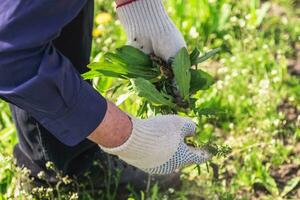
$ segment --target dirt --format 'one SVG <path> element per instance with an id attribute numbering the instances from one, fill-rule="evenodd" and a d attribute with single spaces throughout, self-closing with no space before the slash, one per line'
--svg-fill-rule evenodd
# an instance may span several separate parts
<path id="1" fill-rule="evenodd" d="M 278 111 L 284 113 L 285 116 L 285 120 L 288 122 L 286 123 L 296 123 L 297 120 L 299 115 L 300 115 L 300 113 L 296 106 L 292 105 L 287 99 L 284 99 L 280 105 L 278 107 Z"/>
<path id="2" fill-rule="evenodd" d="M 292 46 L 293 50 L 294 48 L 294 53 L 292 57 L 293 58 L 288 59 L 288 70 L 290 74 L 296 76 L 300 78 L 300 44 L 299 42 L 295 42 Z M 275 3 L 272 3 L 270 8 L 269 10 L 269 14 L 272 16 L 283 16 L 281 17 L 288 15 L 288 14 L 285 8 Z M 300 6 L 300 1 L 296 1 L 295 8 L 299 8 Z"/>
<path id="3" fill-rule="evenodd" d="M 294 146 L 296 147 L 294 147 L 292 152 L 293 152 L 294 155 L 300 155 L 300 141 L 299 143 Z"/>
<path id="4" fill-rule="evenodd" d="M 270 8 L 269 10 L 269 14 L 272 16 L 283 16 L 287 14 L 287 12 L 285 8 L 275 3 L 272 3 Z"/>
<path id="5" fill-rule="evenodd" d="M 292 145 L 292 141 L 289 140 L 290 136 L 290 134 L 294 134 L 294 130 L 295 126 L 294 126 L 297 122 L 300 112 L 295 105 L 288 101 L 287 97 L 281 103 L 278 107 L 278 112 L 282 112 L 284 114 L 286 123 L 283 124 L 282 129 L 284 130 L 285 134 L 279 135 L 277 139 L 281 139 L 284 143 L 286 145 Z M 290 163 L 286 163 L 279 166 L 270 168 L 270 174 L 275 180 L 279 188 L 283 189 L 287 183 L 289 181 L 293 178 L 299 176 L 300 176 L 300 164 Z M 298 144 L 295 144 L 293 149 L 291 153 L 291 156 L 296 156 L 300 154 L 300 142 L 296 143 Z M 300 183 L 292 192 L 294 196 L 300 196 Z"/>
<path id="6" fill-rule="evenodd" d="M 300 78 L 300 43 L 296 43 L 295 45 L 294 43 L 294 48 L 295 52 L 293 58 L 289 59 L 288 62 L 288 69 L 290 74 L 296 76 Z"/>
<path id="7" fill-rule="evenodd" d="M 285 164 L 275 168 L 274 168 L 270 170 L 271 174 L 271 176 L 275 179 L 278 184 L 283 186 L 290 180 L 294 177 L 300 175 L 300 165 L 296 164 Z"/>

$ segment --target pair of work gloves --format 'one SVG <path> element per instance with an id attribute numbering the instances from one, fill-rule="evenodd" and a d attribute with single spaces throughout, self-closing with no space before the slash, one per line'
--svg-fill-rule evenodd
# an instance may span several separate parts
<path id="1" fill-rule="evenodd" d="M 162 175 L 172 173 L 177 169 L 190 164 L 200 164 L 210 159 L 211 155 L 205 150 L 192 147 L 185 144 L 185 137 L 193 135 L 196 130 L 196 125 L 191 119 L 174 115 L 167 115 L 165 116 L 158 116 L 143 120 L 135 118 L 131 118 L 133 126 L 132 134 L 127 141 L 119 147 L 111 148 L 100 147 L 106 152 L 110 154 L 116 155 L 121 159 L 130 164 L 148 173 Z M 166 60 L 175 56 L 180 49 L 187 46 L 181 34 L 167 14 L 163 5 L 162 0 L 137 0 L 117 8 L 117 13 L 122 25 L 124 26 L 128 40 L 127 44 L 136 47 L 149 54 L 152 53 Z"/>

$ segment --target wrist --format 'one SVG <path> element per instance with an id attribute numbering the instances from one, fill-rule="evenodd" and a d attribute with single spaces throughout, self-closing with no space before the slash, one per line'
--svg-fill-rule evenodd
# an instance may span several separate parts
<path id="1" fill-rule="evenodd" d="M 134 2 L 138 0 L 116 0 L 116 2 L 117 8 L 121 7 Z"/>
<path id="2" fill-rule="evenodd" d="M 130 136 L 132 131 L 132 124 L 131 120 L 127 114 L 123 112 L 116 106 L 113 103 L 109 102 L 108 103 L 107 111 L 104 118 L 100 125 L 91 134 L 88 138 L 89 139 L 94 142 L 104 147 L 109 148 L 114 148 L 120 146 L 126 142 Z"/>

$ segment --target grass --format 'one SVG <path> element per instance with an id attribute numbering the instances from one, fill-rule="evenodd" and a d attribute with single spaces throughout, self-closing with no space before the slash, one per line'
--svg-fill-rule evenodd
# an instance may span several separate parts
<path id="1" fill-rule="evenodd" d="M 243 0 L 239 1 L 229 0 L 170 0 L 165 2 L 171 17 L 182 32 L 191 48 L 196 46 L 203 52 L 225 44 L 229 47 L 231 54 L 224 53 L 199 67 L 215 75 L 217 82 L 209 91 L 197 93 L 196 97 L 199 108 L 207 111 L 222 110 L 226 111 L 213 116 L 201 117 L 199 126 L 202 131 L 202 137 L 209 135 L 215 135 L 217 143 L 230 145 L 233 150 L 229 157 L 214 159 L 212 167 L 202 166 L 200 176 L 194 165 L 182 170 L 183 183 L 182 188 L 163 191 L 156 185 L 152 185 L 150 192 L 129 190 L 131 194 L 130 199 L 144 199 L 146 195 L 150 199 L 279 199 L 300 199 L 300 116 L 300 77 L 290 75 L 289 69 L 294 67 L 290 64 L 297 59 L 296 47 L 300 45 L 300 36 L 299 3 L 291 0 L 272 0 L 268 1 L 252 0 Z M 17 180 L 26 173 L 14 167 L 12 156 L 12 146 L 18 142 L 7 104 L 0 102 L 0 199 L 15 199 L 14 194 L 16 190 L 19 196 L 24 194 L 17 187 Z M 96 61 L 104 52 L 112 50 L 124 44 L 126 40 L 125 34 L 116 18 L 111 1 L 97 0 L 96 9 L 97 19 L 94 34 L 95 38 L 92 56 Z M 118 199 L 118 194 L 114 194 L 113 189 L 107 184 L 103 191 L 92 192 L 84 186 L 72 187 L 69 191 L 59 188 L 61 199 L 114 199 Z M 122 109 L 135 115 L 140 105 L 131 103 L 140 101 L 136 96 L 124 95 L 125 91 L 111 97 Z M 95 86 L 107 97 L 111 96 L 112 90 L 119 81 L 112 79 L 104 78 L 95 81 Z M 42 197 L 52 199 L 45 193 L 55 193 L 56 189 L 47 189 L 39 191 Z M 108 172 L 107 183 L 117 178 Z M 76 180 L 69 184 L 76 185 Z"/>

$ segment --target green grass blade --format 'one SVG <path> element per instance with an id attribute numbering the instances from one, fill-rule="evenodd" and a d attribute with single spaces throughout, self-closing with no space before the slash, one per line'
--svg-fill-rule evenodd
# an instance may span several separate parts
<path id="1" fill-rule="evenodd" d="M 296 188 L 296 187 L 300 182 L 300 177 L 295 177 L 289 181 L 288 182 L 284 188 L 282 194 L 281 192 L 281 197 L 283 197 L 287 195 L 289 193 Z"/>
<path id="2" fill-rule="evenodd" d="M 94 70 L 92 70 L 87 72 L 83 74 L 82 75 L 82 76 L 84 80 L 91 79 L 98 77 L 102 75 L 103 74 L 99 72 Z"/>
<path id="3" fill-rule="evenodd" d="M 142 66 L 150 68 L 152 66 L 152 62 L 149 56 L 138 49 L 131 46 L 124 46 L 122 47 L 117 49 L 117 56 L 121 58 L 125 63 L 129 65 L 133 65 Z"/>
<path id="4" fill-rule="evenodd" d="M 200 54 L 200 52 L 198 48 L 195 48 L 191 54 L 190 55 L 191 65 L 195 65 Z"/>
<path id="5" fill-rule="evenodd" d="M 91 63 L 88 67 L 93 70 L 91 71 L 97 71 L 86 74 L 84 74 L 84 77 L 94 78 L 95 77 L 99 77 L 99 74 L 102 74 L 103 76 L 112 77 L 117 77 L 122 78 L 126 77 L 131 78 L 136 78 L 141 77 L 149 80 L 152 79 L 156 78 L 159 74 L 159 72 L 151 69 L 149 68 L 142 68 L 134 66 L 125 65 L 121 63 L 117 62 L 118 63 L 111 63 L 107 61 L 103 61 L 101 62 L 97 62 Z M 94 77 L 92 76 L 95 75 Z"/>
<path id="6" fill-rule="evenodd" d="M 220 47 L 215 49 L 214 49 L 206 53 L 202 56 L 197 59 L 195 64 L 198 64 L 202 63 L 212 57 L 219 53 L 221 50 L 222 52 L 222 48 Z"/>

